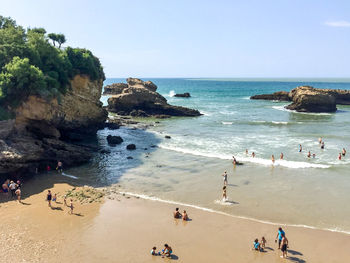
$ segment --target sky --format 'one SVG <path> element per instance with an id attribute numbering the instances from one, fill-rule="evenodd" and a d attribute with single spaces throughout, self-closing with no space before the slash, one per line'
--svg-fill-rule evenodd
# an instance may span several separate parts
<path id="1" fill-rule="evenodd" d="M 43 27 L 49 32 L 64 33 L 68 41 L 66 45 L 90 49 L 101 61 L 107 77 L 159 77 L 210 78 L 307 78 L 350 78 L 350 1 L 346 0 L 214 0 L 92 0 L 0 0 L 0 15 L 13 17 L 23 27 Z"/>

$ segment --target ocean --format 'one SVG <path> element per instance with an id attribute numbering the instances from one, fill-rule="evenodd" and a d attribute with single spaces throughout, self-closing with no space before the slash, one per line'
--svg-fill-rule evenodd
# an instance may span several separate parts
<path id="1" fill-rule="evenodd" d="M 265 222 L 284 225 L 295 225 L 350 233 L 350 207 L 347 203 L 350 199 L 350 152 L 342 160 L 338 160 L 338 155 L 344 148 L 350 151 L 350 106 L 339 106 L 336 113 L 309 114 L 289 111 L 284 108 L 287 102 L 251 100 L 249 96 L 283 90 L 288 91 L 300 85 L 310 85 L 317 88 L 350 89 L 350 80 L 332 79 L 306 79 L 300 80 L 288 79 L 144 79 L 153 81 L 158 87 L 158 91 L 172 104 L 198 109 L 204 116 L 191 118 L 151 119 L 146 121 L 153 125 L 147 129 L 135 129 L 123 127 L 118 130 L 102 130 L 98 132 L 98 144 L 112 152 L 108 154 L 96 154 L 91 163 L 80 167 L 69 169 L 65 173 L 76 178 L 67 178 L 67 180 L 79 180 L 88 184 L 99 186 L 118 184 L 121 190 L 145 198 L 172 203 L 178 206 L 185 204 L 209 211 Z M 114 147 L 108 146 L 105 139 L 108 134 L 119 135 L 124 139 L 124 144 Z M 221 201 L 223 181 L 222 173 L 228 171 L 228 202 Z M 190 92 L 192 98 L 175 98 L 174 93 Z M 129 143 L 136 143 L 137 151 L 126 151 L 125 146 Z M 106 79 L 105 85 L 117 82 L 125 82 L 125 79 Z M 232 166 L 233 155 L 244 165 Z M 325 149 L 321 149 L 318 140 L 319 136 L 325 141 Z M 315 158 L 307 158 L 308 151 L 315 154 Z M 272 153 L 277 160 L 273 166 L 271 159 Z M 279 160 L 280 153 L 284 153 L 284 160 Z M 299 153 L 299 144 L 303 146 L 303 152 Z M 103 96 L 101 100 L 106 103 L 107 97 Z M 255 158 L 250 157 L 252 152 L 256 154 Z M 172 139 L 166 139 L 164 135 L 169 135 Z M 134 159 L 126 159 L 129 155 Z"/>

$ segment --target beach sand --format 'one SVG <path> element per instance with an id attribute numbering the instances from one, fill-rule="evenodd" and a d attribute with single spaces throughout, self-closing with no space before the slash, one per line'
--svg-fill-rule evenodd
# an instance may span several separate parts
<path id="1" fill-rule="evenodd" d="M 289 258 L 285 260 L 280 258 L 281 253 L 277 248 L 274 240 L 279 226 L 262 223 L 209 212 L 189 207 L 179 207 L 187 210 L 190 218 L 188 222 L 171 218 L 175 205 L 137 198 L 114 193 L 106 198 L 102 203 L 95 202 L 81 205 L 76 202 L 76 215 L 68 215 L 68 209 L 61 204 L 55 205 L 64 209 L 49 209 L 45 200 L 47 190 L 30 196 L 24 200 L 25 205 L 13 201 L 1 203 L 0 211 L 2 216 L 0 253 L 9 255 L 11 262 L 162 262 L 313 262 L 350 262 L 350 236 L 345 234 L 299 227 L 283 227 L 290 242 Z M 173 249 L 174 255 L 172 260 L 150 255 L 150 250 L 155 245 L 159 251 L 163 248 L 164 243 L 168 243 Z M 250 250 L 254 239 L 263 237 L 267 238 L 267 247 L 266 252 L 258 252 Z M 50 189 L 61 194 L 72 187 L 67 184 L 56 184 Z M 63 202 L 61 197 L 58 202 Z"/>

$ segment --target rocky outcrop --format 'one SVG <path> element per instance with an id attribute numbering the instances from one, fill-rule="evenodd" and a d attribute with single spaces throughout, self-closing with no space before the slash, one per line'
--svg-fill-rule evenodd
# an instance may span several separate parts
<path id="1" fill-rule="evenodd" d="M 182 97 L 187 98 L 191 97 L 190 93 L 189 93 L 185 92 L 187 93 L 175 94 L 174 97 Z"/>
<path id="2" fill-rule="evenodd" d="M 250 99 L 259 100 L 271 100 L 286 101 L 290 101 L 291 99 L 289 97 L 289 92 L 285 91 L 280 91 L 272 94 L 268 94 L 256 95 L 250 97 Z"/>
<path id="3" fill-rule="evenodd" d="M 108 100 L 108 111 L 117 113 L 121 115 L 127 115 L 131 114 L 138 117 L 144 117 L 161 115 L 164 116 L 197 116 L 201 115 L 199 111 L 183 107 L 169 105 L 163 96 L 156 92 L 157 86 L 149 80 L 145 82 L 139 79 L 133 78 L 128 78 L 127 80 L 128 86 L 121 91 L 115 90 L 115 93 Z"/>
<path id="4" fill-rule="evenodd" d="M 102 80 L 91 81 L 88 76 L 77 75 L 71 80 L 71 84 L 66 94 L 56 99 L 48 100 L 35 96 L 29 96 L 15 111 L 16 115 L 15 120 L 0 123 L 0 174 L 12 174 L 17 175 L 34 172 L 41 169 L 45 169 L 46 165 L 55 166 L 58 160 L 62 161 L 65 167 L 79 164 L 88 161 L 95 149 L 89 147 L 73 144 L 72 141 L 79 141 L 89 136 L 95 135 L 97 130 L 103 126 L 107 117 L 107 111 L 103 109 L 100 100 L 103 82 Z"/>
<path id="5" fill-rule="evenodd" d="M 103 94 L 106 95 L 110 95 L 117 94 L 121 93 L 123 89 L 128 87 L 128 84 L 124 83 L 113 83 L 115 84 L 108 85 L 104 87 L 104 91 Z"/>
<path id="6" fill-rule="evenodd" d="M 293 102 L 289 105 L 285 107 L 291 110 L 295 110 L 299 112 L 334 112 L 337 110 L 336 105 L 350 105 L 350 91 L 348 90 L 317 89 L 310 86 L 300 86 L 290 91 L 286 97 L 286 92 L 277 92 L 272 94 L 256 95 L 251 97 L 251 99 L 281 100 Z"/>
<path id="7" fill-rule="evenodd" d="M 109 135 L 108 134 L 107 139 L 108 144 L 113 145 L 120 144 L 124 141 L 123 140 L 120 136 L 115 136 Z"/>

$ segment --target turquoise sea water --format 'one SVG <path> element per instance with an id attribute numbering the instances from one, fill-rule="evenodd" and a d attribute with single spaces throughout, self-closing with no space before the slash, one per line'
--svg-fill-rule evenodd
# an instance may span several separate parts
<path id="1" fill-rule="evenodd" d="M 131 192 L 154 198 L 189 204 L 234 215 L 270 222 L 307 226 L 340 231 L 350 232 L 350 223 L 347 219 L 350 215 L 348 203 L 350 199 L 350 151 L 345 158 L 338 160 L 338 155 L 343 147 L 350 150 L 350 106 L 338 106 L 338 112 L 330 114 L 309 114 L 292 112 L 284 109 L 286 102 L 262 101 L 248 100 L 251 95 L 273 92 L 283 90 L 288 91 L 300 85 L 310 85 L 317 88 L 350 89 L 350 83 L 345 80 L 245 80 L 223 79 L 149 79 L 158 85 L 158 91 L 167 98 L 169 103 L 198 109 L 204 116 L 192 118 L 175 118 L 163 120 L 146 130 L 137 130 L 126 128 L 114 131 L 104 130 L 99 132 L 98 139 L 101 146 L 112 150 L 110 155 L 97 155 L 92 163 L 86 166 L 69 170 L 70 174 L 98 185 L 117 183 L 127 192 Z M 228 170 L 229 178 L 228 194 L 229 202 L 221 202 L 222 174 L 224 170 Z M 122 146 L 109 147 L 104 140 L 107 134 L 119 134 L 126 140 Z M 135 143 L 138 148 L 135 152 L 125 151 L 125 145 L 130 142 Z M 174 93 L 191 92 L 191 98 L 175 98 Z M 231 162 L 232 155 L 245 164 L 234 168 Z M 318 141 L 319 136 L 325 141 L 325 150 L 320 149 Z M 105 84 L 126 81 L 122 79 L 106 79 Z M 315 158 L 307 158 L 307 151 L 317 154 Z M 273 153 L 277 162 L 272 166 L 271 157 Z M 282 151 L 285 159 L 280 161 L 279 156 Z M 303 145 L 303 152 L 299 153 L 299 144 Z M 170 135 L 172 139 L 165 139 L 164 135 Z M 250 157 L 254 150 L 256 158 Z M 135 158 L 128 161 L 127 156 Z M 103 97 L 102 101 L 106 102 L 107 97 Z M 245 148 L 250 152 L 245 155 Z"/>

